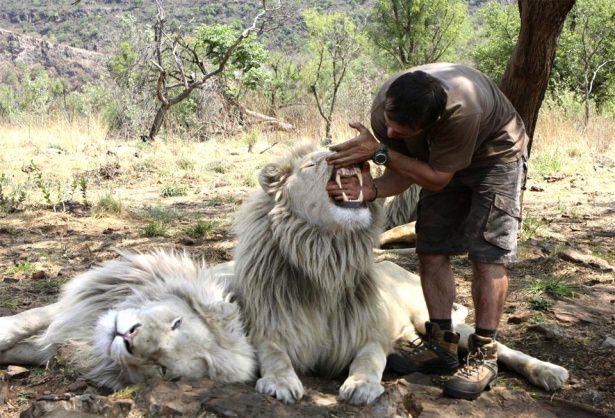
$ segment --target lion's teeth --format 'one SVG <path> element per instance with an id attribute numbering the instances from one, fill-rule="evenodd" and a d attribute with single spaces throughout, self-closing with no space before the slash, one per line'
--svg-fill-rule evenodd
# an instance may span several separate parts
<path id="1" fill-rule="evenodd" d="M 341 177 L 340 172 L 338 171 L 336 172 L 335 181 L 336 183 L 340 189 L 342 188 Z"/>
<path id="2" fill-rule="evenodd" d="M 357 201 L 362 202 L 364 200 L 363 195 L 363 191 L 361 190 L 358 198 Z"/>
<path id="3" fill-rule="evenodd" d="M 362 172 L 358 171 L 360 172 L 357 172 L 357 177 L 359 181 L 360 186 L 362 187 L 363 185 L 363 181 Z"/>
<path id="4" fill-rule="evenodd" d="M 348 196 L 344 193 L 346 192 L 342 192 L 343 201 L 346 202 L 350 201 L 349 200 Z"/>

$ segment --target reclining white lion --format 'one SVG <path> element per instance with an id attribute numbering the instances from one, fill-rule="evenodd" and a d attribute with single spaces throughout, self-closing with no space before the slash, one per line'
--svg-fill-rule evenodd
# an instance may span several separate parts
<path id="1" fill-rule="evenodd" d="M 333 173 L 324 160 L 327 152 L 299 148 L 278 163 L 266 166 L 259 175 L 262 188 L 244 205 L 235 229 L 239 239 L 234 262 L 206 269 L 185 256 L 161 252 L 140 255 L 130 254 L 79 276 L 64 286 L 58 303 L 0 319 L 0 364 L 45 364 L 62 344 L 74 348 L 73 363 L 92 382 L 115 389 L 150 378 L 209 377 L 220 382 L 248 382 L 256 377 L 255 351 L 261 369 L 256 389 L 290 403 L 303 396 L 303 387 L 295 371 L 335 375 L 349 367 L 349 376 L 340 389 L 340 399 L 359 404 L 371 402 L 382 393 L 381 377 L 394 340 L 403 335 L 422 333 L 428 315 L 418 277 L 389 262 L 374 263 L 372 252 L 379 230 L 381 210 L 377 204 L 349 203 L 354 209 L 335 206 L 324 190 Z M 546 390 L 556 390 L 569 378 L 566 369 L 534 358 L 498 344 L 498 360 Z M 460 332 L 462 347 L 473 329 L 463 323 L 468 310 L 456 304 L 453 318 L 456 331 Z M 239 297 L 242 312 L 232 298 L 233 292 Z"/>

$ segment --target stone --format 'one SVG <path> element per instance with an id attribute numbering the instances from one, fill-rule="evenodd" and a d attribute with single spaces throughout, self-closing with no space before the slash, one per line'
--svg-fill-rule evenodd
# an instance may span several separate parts
<path id="1" fill-rule="evenodd" d="M 608 348 L 612 349 L 615 348 L 615 338 L 608 336 L 607 336 L 600 346 L 602 348 Z"/>
<path id="2" fill-rule="evenodd" d="M 87 387 L 87 382 L 83 379 L 79 379 L 74 382 L 68 386 L 68 390 L 71 392 L 77 392 L 85 390 Z"/>
<path id="3" fill-rule="evenodd" d="M 32 280 L 43 280 L 47 278 L 48 276 L 45 270 L 39 270 L 35 272 L 34 272 L 31 277 Z"/>
<path id="4" fill-rule="evenodd" d="M 520 324 L 526 322 L 532 317 L 532 313 L 530 312 L 526 312 L 510 316 L 507 321 L 508 323 L 513 324 Z"/>
<path id="5" fill-rule="evenodd" d="M 571 248 L 567 248 L 558 252 L 558 257 L 564 260 L 602 271 L 611 272 L 615 270 L 615 268 L 612 266 L 605 260 L 596 256 L 582 253 L 581 252 Z"/>
<path id="6" fill-rule="evenodd" d="M 530 187 L 530 191 L 539 192 L 544 192 L 544 188 L 539 186 L 534 185 Z"/>
<path id="7" fill-rule="evenodd" d="M 179 244 L 187 246 L 192 246 L 196 245 L 197 241 L 193 239 L 188 237 L 185 237 L 178 240 L 178 242 Z"/>
<path id="8" fill-rule="evenodd" d="M 568 337 L 565 331 L 559 327 L 555 325 L 545 324 L 535 324 L 528 327 L 528 330 L 539 333 L 545 337 L 545 339 L 550 340 L 565 339 Z"/>
<path id="9" fill-rule="evenodd" d="M 10 379 L 19 379 L 27 377 L 30 373 L 30 370 L 26 368 L 19 366 L 13 365 L 9 365 L 7 369 L 7 375 L 8 375 Z"/>
<path id="10" fill-rule="evenodd" d="M 134 406 L 134 402 L 130 400 L 86 394 L 73 396 L 66 395 L 48 395 L 42 396 L 35 400 L 19 417 L 24 418 L 55 417 L 92 417 L 99 416 L 123 418 L 129 415 Z"/>
<path id="11" fill-rule="evenodd" d="M 3 282 L 6 283 L 18 283 L 21 281 L 18 278 L 10 276 L 6 277 L 4 277 Z"/>

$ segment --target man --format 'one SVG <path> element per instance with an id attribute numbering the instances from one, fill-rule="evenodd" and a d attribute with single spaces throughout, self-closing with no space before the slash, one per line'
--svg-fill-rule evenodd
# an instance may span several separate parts
<path id="1" fill-rule="evenodd" d="M 331 181 L 326 188 L 334 199 L 357 199 L 361 190 L 366 201 L 398 194 L 414 183 L 423 188 L 419 202 L 416 229 L 421 282 L 430 317 L 426 325 L 426 334 L 419 343 L 400 341 L 396 346 L 398 352 L 389 358 L 389 366 L 401 373 L 416 371 L 445 373 L 456 372 L 444 385 L 444 394 L 473 400 L 494 383 L 497 376 L 497 356 L 495 338 L 508 287 L 505 263 L 515 260 L 517 231 L 520 214 L 520 191 L 524 181 L 528 139 L 521 119 L 509 101 L 493 82 L 477 70 L 462 65 L 440 63 L 420 66 L 395 75 L 382 86 L 372 105 L 371 124 L 375 137 L 361 123 L 350 124 L 360 133 L 354 139 L 330 148 L 336 152 L 327 161 L 337 167 L 369 161 L 385 165 L 384 175 L 374 180 L 367 176 L 361 187 L 355 178 L 343 179 L 341 188 Z M 459 368 L 457 353 L 459 335 L 452 331 L 451 312 L 456 292 L 449 256 L 467 253 L 473 269 L 472 295 L 475 309 L 476 331 L 470 336 L 468 360 Z"/>

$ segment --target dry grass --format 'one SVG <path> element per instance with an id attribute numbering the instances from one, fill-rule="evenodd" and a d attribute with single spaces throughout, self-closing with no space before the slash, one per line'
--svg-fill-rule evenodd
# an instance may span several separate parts
<path id="1" fill-rule="evenodd" d="M 605 157 L 615 161 L 615 144 L 612 138 L 615 127 L 615 119 L 601 116 L 596 116 L 591 119 L 588 128 L 584 129 L 582 121 L 582 115 L 568 116 L 560 110 L 546 108 L 540 115 L 534 138 L 530 167 L 531 173 L 541 176 L 545 176 L 561 174 L 568 175 L 577 173 L 588 174 L 592 173 L 593 163 Z"/>
<path id="2" fill-rule="evenodd" d="M 216 194 L 223 197 L 242 193 L 257 186 L 257 173 L 260 168 L 288 146 L 304 140 L 319 141 L 323 134 L 324 126 L 318 114 L 309 107 L 298 107 L 286 112 L 285 118 L 298 126 L 297 132 L 262 132 L 257 129 L 232 137 L 217 137 L 202 143 L 170 134 L 162 137 L 151 145 L 140 141 L 108 138 L 106 126 L 97 118 L 81 119 L 70 123 L 61 119 L 54 119 L 38 125 L 16 126 L 0 126 L 0 173 L 5 175 L 4 193 L 26 192 L 25 204 L 31 206 L 56 204 L 65 200 L 83 200 L 83 195 L 94 205 L 112 194 L 122 207 L 143 206 L 143 202 L 153 204 L 163 196 L 167 204 L 197 199 L 202 195 Z M 593 162 L 605 156 L 615 159 L 615 149 L 610 135 L 615 127 L 615 120 L 596 116 L 585 133 L 581 127 L 580 118 L 567 116 L 556 109 L 546 109 L 540 116 L 530 166 L 530 175 L 542 177 L 556 174 L 591 173 Z M 342 110 L 333 123 L 333 142 L 340 142 L 355 136 L 355 131 L 346 124 L 357 115 L 366 118 L 365 112 Z M 83 178 L 87 182 L 85 193 L 81 188 Z M 252 145 L 253 153 L 247 152 L 248 145 Z M 259 152 L 277 144 L 265 153 Z M 122 211 L 101 211 L 107 213 L 118 213 Z"/>

